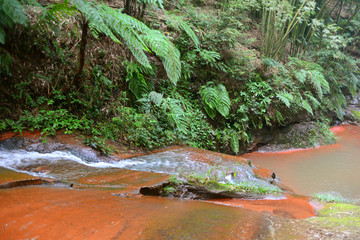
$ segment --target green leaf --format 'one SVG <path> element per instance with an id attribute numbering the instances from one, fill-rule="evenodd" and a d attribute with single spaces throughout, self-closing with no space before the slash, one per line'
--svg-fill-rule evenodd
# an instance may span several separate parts
<path id="1" fill-rule="evenodd" d="M 0 26 L 0 44 L 5 44 L 5 40 L 6 34 L 3 28 Z"/>
<path id="2" fill-rule="evenodd" d="M 303 99 L 302 102 L 302 107 L 308 112 L 313 115 L 313 111 L 311 106 L 308 101 Z"/>
<path id="3" fill-rule="evenodd" d="M 224 85 L 220 84 L 216 86 L 216 88 L 219 98 L 218 103 L 216 107 L 217 111 L 223 116 L 225 117 L 228 116 L 230 108 L 231 101 L 230 100 L 229 95 Z"/>
<path id="4" fill-rule="evenodd" d="M 277 98 L 283 102 L 289 109 L 291 104 L 291 103 L 293 100 L 294 99 L 292 94 L 285 91 L 281 91 L 280 93 L 276 93 Z"/>

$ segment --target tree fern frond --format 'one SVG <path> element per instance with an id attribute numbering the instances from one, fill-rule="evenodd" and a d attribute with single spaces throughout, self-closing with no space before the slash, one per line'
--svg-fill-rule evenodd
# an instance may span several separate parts
<path id="1" fill-rule="evenodd" d="M 65 19 L 66 19 L 70 16 L 72 16 L 77 12 L 77 8 L 74 6 L 70 6 L 68 0 L 66 0 L 62 3 L 56 3 L 47 7 L 47 12 L 46 10 L 41 18 L 42 20 L 45 19 L 47 23 L 48 22 L 50 21 L 55 22 L 60 22 L 60 20 Z"/>
<path id="2" fill-rule="evenodd" d="M 90 26 L 96 28 L 98 31 L 103 33 L 110 37 L 114 42 L 120 43 L 120 41 L 114 34 L 105 22 L 103 18 L 103 14 L 99 10 L 95 4 L 91 2 L 83 0 L 70 0 L 70 3 L 74 5 L 84 16 L 89 23 Z"/>
<path id="3" fill-rule="evenodd" d="M 197 48 L 200 44 L 200 42 L 195 33 L 192 29 L 190 25 L 183 19 L 183 17 L 172 14 L 168 12 L 167 12 L 165 16 L 166 21 L 166 25 L 167 24 L 172 27 L 176 30 L 179 31 L 183 30 L 190 38 L 194 43 Z"/>
<path id="4" fill-rule="evenodd" d="M 1 25 L 6 26 L 12 26 L 13 23 L 16 23 L 25 25 L 28 21 L 25 10 L 22 4 L 17 0 L 1 0 L 0 3 L 1 8 L 0 9 L 1 14 L 3 14 L 8 18 L 8 22 L 0 22 Z"/>
<path id="5" fill-rule="evenodd" d="M 181 69 L 180 54 L 179 50 L 174 47 L 173 51 L 170 51 L 168 56 L 165 58 L 163 58 L 163 61 L 164 67 L 170 80 L 171 80 L 173 84 L 176 84 L 179 79 L 180 79 L 181 73 Z"/>
<path id="6" fill-rule="evenodd" d="M 216 86 L 216 88 L 219 98 L 218 103 L 216 107 L 217 111 L 223 116 L 226 117 L 229 113 L 231 103 L 228 92 L 227 91 L 224 85 L 220 84 Z"/>
<path id="7" fill-rule="evenodd" d="M 181 74 L 181 68 L 180 53 L 178 49 L 160 32 L 156 30 L 152 30 L 142 37 L 144 41 L 150 47 L 152 51 L 158 55 L 162 59 L 165 70 L 170 80 L 175 85 L 180 78 Z"/>
<path id="8" fill-rule="evenodd" d="M 163 10 L 164 9 L 163 5 L 163 1 L 161 0 L 139 0 L 139 2 L 147 5 L 151 5 L 155 7 L 157 7 Z"/>
<path id="9" fill-rule="evenodd" d="M 138 99 L 142 98 L 144 95 L 148 94 L 149 90 L 149 88 L 144 78 L 142 77 L 135 77 L 128 79 L 129 84 L 129 88 L 130 90 L 136 97 Z"/>
<path id="10" fill-rule="evenodd" d="M 156 53 L 158 56 L 162 57 L 166 57 L 170 49 L 172 48 L 171 44 L 167 38 L 159 31 L 155 30 L 150 30 L 152 31 L 148 31 L 146 35 L 142 36 L 142 38 L 146 44 L 150 47 L 152 51 Z"/>

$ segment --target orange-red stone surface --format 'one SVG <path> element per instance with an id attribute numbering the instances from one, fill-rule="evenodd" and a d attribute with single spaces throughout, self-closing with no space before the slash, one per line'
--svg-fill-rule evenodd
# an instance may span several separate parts
<path id="1" fill-rule="evenodd" d="M 7 239 L 251 239 L 260 230 L 261 214 L 245 209 L 231 207 L 196 201 L 152 197 L 134 198 L 129 198 L 114 196 L 107 191 L 83 190 L 36 187 L 25 187 L 2 190 L 0 192 L 0 239 Z"/>
<path id="2" fill-rule="evenodd" d="M 73 179 L 69 182 L 74 184 L 73 188 L 57 188 L 50 186 L 31 186 L 0 189 L 0 239 L 131 239 L 256 239 L 262 234 L 267 235 L 268 227 L 264 222 L 268 215 L 263 212 L 269 212 L 276 215 L 294 218 L 302 218 L 314 216 L 314 211 L 306 198 L 290 196 L 282 200 L 259 200 L 255 201 L 226 199 L 210 202 L 154 197 L 145 197 L 138 194 L 139 187 L 157 184 L 167 180 L 168 176 L 164 174 L 134 171 L 122 169 L 111 169 L 107 172 L 100 172 L 88 173 Z M 0 168 L 0 184 L 15 181 L 33 179 L 33 176 Z M 196 161 L 211 162 L 212 160 L 205 157 L 204 150 L 190 148 Z M 80 144 L 80 141 L 67 135 L 59 134 L 57 140 L 65 143 Z M 215 155 L 222 156 L 223 160 L 247 163 L 243 158 L 239 157 L 223 155 L 215 153 Z M 260 168 L 255 173 L 261 177 L 268 178 L 272 171 Z M 40 132 L 23 132 L 24 136 L 37 138 Z M 0 139 L 11 138 L 12 134 L 2 134 Z M 52 171 L 61 171 L 59 168 Z"/>

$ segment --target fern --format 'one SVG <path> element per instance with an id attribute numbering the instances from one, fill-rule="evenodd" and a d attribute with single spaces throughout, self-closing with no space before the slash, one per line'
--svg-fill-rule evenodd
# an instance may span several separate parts
<path id="1" fill-rule="evenodd" d="M 318 95 L 320 99 L 323 97 L 323 93 L 325 92 L 325 93 L 329 91 L 330 88 L 328 83 L 322 73 L 316 70 L 314 70 L 310 72 L 310 80 Z"/>
<path id="2" fill-rule="evenodd" d="M 163 101 L 163 94 L 158 93 L 154 91 L 151 91 L 148 96 L 148 99 L 154 103 L 157 107 L 160 107 Z"/>
<path id="3" fill-rule="evenodd" d="M 210 86 L 204 87 L 206 86 L 203 86 L 200 91 L 200 95 L 201 95 L 204 107 L 204 108 L 206 112 L 210 118 L 214 118 L 216 114 L 216 108 L 218 104 L 219 100 L 219 97 L 217 91 L 214 87 Z"/>
<path id="4" fill-rule="evenodd" d="M 206 86 L 202 86 L 200 90 L 200 94 L 203 102 L 204 108 L 206 112 L 210 118 L 214 118 L 216 116 L 216 112 L 218 112 L 224 117 L 225 117 L 229 114 L 230 104 L 231 104 L 229 96 L 227 91 L 225 87 L 221 84 L 219 84 L 215 87 L 214 87 L 212 82 L 209 82 Z"/>
<path id="5" fill-rule="evenodd" d="M 195 33 L 191 28 L 192 26 L 186 22 L 183 18 L 183 17 L 172 14 L 168 12 L 165 13 L 166 24 L 174 28 L 175 30 L 180 31 L 182 30 L 183 31 L 187 34 L 194 43 L 196 47 L 199 47 L 200 46 L 200 42 Z"/>
<path id="6" fill-rule="evenodd" d="M 176 126 L 178 130 L 184 133 L 185 133 L 187 128 L 188 128 L 188 122 L 186 118 L 185 114 L 178 100 L 170 98 L 167 98 L 163 103 L 162 107 L 166 114 L 169 120 Z"/>
<path id="7" fill-rule="evenodd" d="M 163 1 L 161 0 L 139 0 L 139 3 L 147 5 L 151 5 L 155 7 L 159 8 L 163 10 L 164 9 L 163 5 Z"/>
<path id="8" fill-rule="evenodd" d="M 311 92 L 308 91 L 303 94 L 305 95 L 307 99 L 309 99 L 313 106 L 316 108 L 320 106 L 320 102 L 313 96 Z"/>
<path id="9" fill-rule="evenodd" d="M 163 97 L 163 94 L 158 93 L 154 91 L 151 91 L 147 96 L 139 100 L 139 101 L 144 103 L 149 102 L 153 102 L 156 107 L 162 111 L 162 113 L 166 116 L 168 123 L 174 127 L 181 132 L 185 133 L 187 132 L 188 124 L 188 120 L 186 115 L 183 109 L 180 101 L 176 99 L 168 97 L 166 98 Z"/>
<path id="10" fill-rule="evenodd" d="M 231 148 L 235 153 L 236 154 L 240 153 L 239 152 L 239 144 L 240 138 L 236 131 L 235 132 L 234 130 L 230 132 L 230 144 Z"/>
<path id="11" fill-rule="evenodd" d="M 229 95 L 224 85 L 220 84 L 216 86 L 216 89 L 219 97 L 219 101 L 216 107 L 216 109 L 221 115 L 225 117 L 229 114 L 230 106 L 231 102 L 230 101 Z"/>
<path id="12" fill-rule="evenodd" d="M 199 50 L 199 53 L 203 60 L 204 60 L 208 63 L 214 63 L 218 60 L 220 59 L 220 54 L 218 52 L 205 50 Z"/>
<path id="13" fill-rule="evenodd" d="M 176 48 L 161 32 L 151 29 L 140 21 L 128 15 L 122 13 L 121 10 L 111 8 L 104 4 L 95 4 L 97 3 L 83 0 L 68 0 L 74 6 L 68 6 L 66 1 L 63 2 L 65 3 L 53 5 L 52 15 L 55 15 L 54 19 L 62 14 L 69 14 L 75 9 L 81 13 L 89 23 L 90 30 L 96 38 L 98 33 L 102 33 L 109 37 L 114 41 L 121 44 L 121 38 L 139 63 L 147 68 L 151 68 L 150 63 L 145 53 L 151 51 L 158 55 L 161 59 L 168 76 L 172 83 L 176 84 L 180 77 L 181 73 L 180 53 Z M 162 7 L 162 1 L 158 0 L 152 1 L 152 0 L 147 3 L 159 3 Z M 144 87 L 144 81 L 137 81 L 137 84 L 141 82 Z"/>
<path id="14" fill-rule="evenodd" d="M 178 49 L 160 32 L 156 30 L 150 30 L 143 37 L 144 42 L 150 47 L 152 51 L 156 53 L 162 59 L 164 67 L 166 71 L 169 78 L 174 85 L 180 78 L 181 74 L 181 70 L 180 53 Z"/>
<path id="15" fill-rule="evenodd" d="M 305 70 L 301 69 L 300 71 L 296 71 L 295 73 L 295 77 L 302 83 L 304 83 L 306 81 L 308 74 L 309 73 Z"/>
<path id="16" fill-rule="evenodd" d="M 313 115 L 313 111 L 311 106 L 307 100 L 303 99 L 301 103 L 301 106 L 309 113 Z"/>
<path id="17" fill-rule="evenodd" d="M 26 13 L 24 5 L 19 1 L 17 0 L 0 0 L 0 44 L 5 44 L 6 33 L 5 29 L 10 28 L 11 28 L 16 24 L 26 25 L 29 21 L 27 16 Z"/>
<path id="18" fill-rule="evenodd" d="M 142 66 L 132 62 L 128 63 L 126 63 L 127 65 L 126 69 L 127 73 L 127 75 L 126 79 L 129 83 L 129 87 L 130 91 L 134 94 L 137 99 L 139 99 L 143 97 L 149 93 L 149 87 L 147 83 L 143 74 L 144 73 L 149 73 L 147 69 L 147 68 L 142 67 Z"/>
<path id="19" fill-rule="evenodd" d="M 293 102 L 294 98 L 292 94 L 287 92 L 283 90 L 283 91 L 279 92 L 281 93 L 276 93 L 277 96 L 279 100 L 281 100 L 289 109 L 292 102 Z"/>

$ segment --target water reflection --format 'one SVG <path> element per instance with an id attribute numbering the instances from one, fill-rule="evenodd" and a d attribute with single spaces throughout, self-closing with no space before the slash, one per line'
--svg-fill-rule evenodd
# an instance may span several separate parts
<path id="1" fill-rule="evenodd" d="M 351 125 L 344 125 L 340 127 L 337 127 L 337 131 L 336 135 L 338 138 L 337 144 L 311 149 L 299 151 L 290 151 L 275 153 L 253 153 L 244 155 L 243 157 L 262 166 L 274 170 L 284 183 L 290 186 L 298 193 L 307 195 L 311 195 L 317 192 L 337 191 L 345 197 L 354 198 L 360 198 L 360 127 Z"/>

